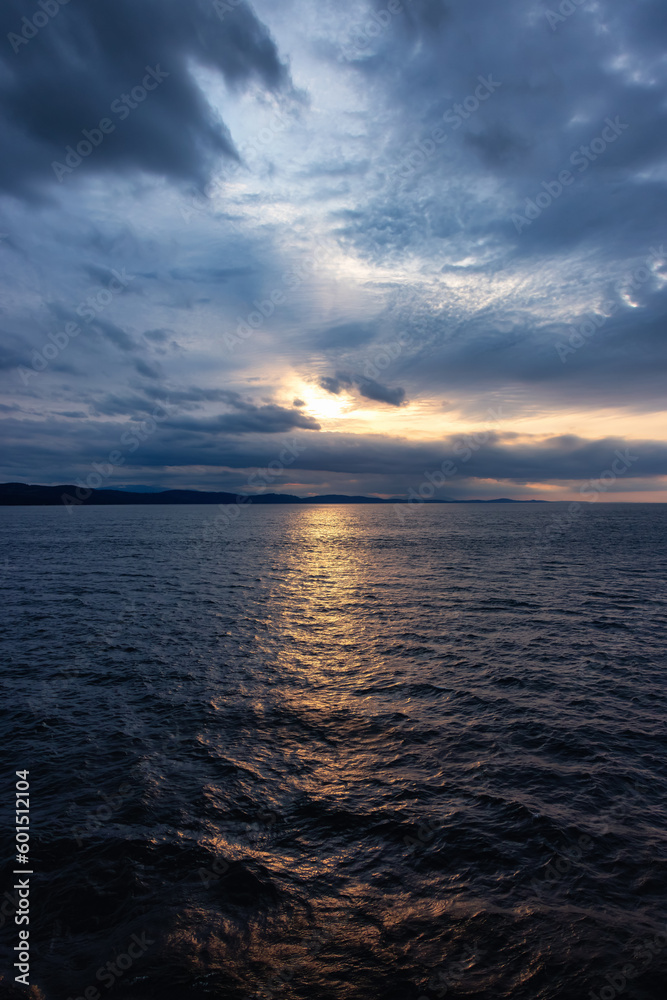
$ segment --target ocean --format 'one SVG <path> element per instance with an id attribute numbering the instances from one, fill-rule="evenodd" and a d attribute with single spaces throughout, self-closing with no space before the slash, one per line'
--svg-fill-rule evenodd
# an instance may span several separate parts
<path id="1" fill-rule="evenodd" d="M 210 507 L 5 508 L 0 513 L 3 632 L 3 745 L 2 996 L 136 1000 L 280 998 L 287 1000 L 403 1000 L 504 997 L 514 1000 L 662 999 L 667 969 L 667 643 L 667 505 L 589 504 L 570 514 L 567 505 L 245 507 L 234 517 Z M 14 819 L 15 772 L 27 770 L 30 789 L 30 988 L 12 985 L 15 898 Z"/>

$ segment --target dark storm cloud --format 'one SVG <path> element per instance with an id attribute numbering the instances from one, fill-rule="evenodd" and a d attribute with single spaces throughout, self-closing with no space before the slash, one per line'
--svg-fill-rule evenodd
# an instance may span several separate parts
<path id="1" fill-rule="evenodd" d="M 385 493 L 397 492 L 397 484 L 402 484 L 406 493 L 444 470 L 443 495 L 460 481 L 473 489 L 476 482 L 486 492 L 489 479 L 508 488 L 538 482 L 582 485 L 600 478 L 625 482 L 667 475 L 667 444 L 650 440 L 627 442 L 619 438 L 588 440 L 572 436 L 526 439 L 489 432 L 476 436 L 450 436 L 437 445 L 380 436 L 299 433 L 290 411 L 260 407 L 256 413 L 224 415 L 210 420 L 188 421 L 178 417 L 166 419 L 137 452 L 127 456 L 125 470 L 155 468 L 157 475 L 167 466 L 186 475 L 189 468 L 254 470 L 268 465 L 287 441 L 296 445 L 292 472 L 303 471 L 324 477 L 330 475 L 375 477 L 375 491 Z M 54 416 L 50 422 L 7 418 L 6 467 L 10 475 L 43 482 L 47 468 L 52 471 L 48 481 L 61 481 L 66 472 L 70 478 L 115 448 L 125 432 L 138 424 L 140 417 L 123 423 L 84 421 L 80 435 L 72 436 L 72 421 L 60 421 Z M 52 433 L 68 447 L 53 447 Z M 292 432 L 289 438 L 273 437 L 284 431 Z"/>
<path id="2" fill-rule="evenodd" d="M 327 376 L 320 379 L 320 386 L 330 393 L 338 396 L 343 389 L 354 390 L 364 398 L 397 407 L 403 406 L 407 402 L 405 390 L 399 387 L 393 388 L 383 385 L 371 378 L 363 376 L 355 376 L 338 372 L 335 377 Z"/>
<path id="3" fill-rule="evenodd" d="M 156 403 L 171 408 L 172 416 L 163 423 L 163 432 L 182 432 L 192 435 L 192 440 L 216 440 L 220 434 L 274 434 L 299 429 L 317 432 L 321 427 L 316 420 L 299 411 L 296 400 L 292 409 L 269 402 L 259 406 L 235 391 L 194 387 L 177 389 L 159 384 L 142 383 L 140 390 L 121 394 L 111 393 L 88 401 L 93 416 L 130 416 L 134 419 L 141 419 L 155 408 Z M 140 374 L 155 381 L 162 373 L 139 361 L 134 364 Z M 214 404 L 222 404 L 233 412 L 218 413 L 205 416 L 190 416 L 205 409 L 210 410 Z"/>
<path id="4" fill-rule="evenodd" d="M 105 416 L 116 417 L 124 417 L 130 415 L 136 418 L 142 417 L 154 409 L 157 401 L 163 402 L 169 394 L 163 389 L 146 385 L 142 392 L 134 391 L 123 394 L 111 393 L 98 398 L 81 399 L 87 403 L 93 417 Z"/>
<path id="5" fill-rule="evenodd" d="M 667 152 L 666 72 L 660 53 L 667 44 L 667 27 L 663 2 L 652 0 L 632 5 L 616 0 L 581 6 L 553 32 L 545 15 L 552 4 L 523 0 L 466 2 L 455 0 L 446 4 L 403 4 L 403 12 L 366 48 L 376 56 L 352 63 L 378 93 L 383 88 L 394 118 L 376 162 L 377 175 L 386 179 L 349 220 L 346 231 L 373 257 L 382 257 L 389 247 L 406 248 L 429 231 L 444 238 L 460 235 L 487 237 L 491 231 L 521 254 L 548 253 L 556 246 L 604 242 L 607 230 L 619 241 L 619 219 L 623 219 L 622 243 L 627 251 L 641 250 L 647 228 L 654 231 L 665 193 L 663 180 L 651 176 Z M 518 237 L 511 219 L 567 167 L 575 180 L 541 217 Z M 606 127 L 606 118 L 620 122 L 622 129 L 601 154 L 590 158 L 576 152 L 592 143 Z M 442 11 L 437 31 L 425 11 Z M 492 81 L 485 96 L 478 88 L 480 79 Z M 490 196 L 489 181 L 493 184 L 497 197 Z M 442 130 L 434 142 L 432 135 L 435 128 Z"/>
<path id="6" fill-rule="evenodd" d="M 320 383 L 321 387 L 331 394 L 339 395 L 345 385 L 351 385 L 352 383 L 350 379 L 342 379 L 339 377 L 327 377 L 329 376 L 321 378 Z"/>
<path id="7" fill-rule="evenodd" d="M 385 403 L 389 405 L 399 407 L 407 403 L 405 390 L 399 387 L 393 389 L 383 385 L 370 378 L 364 378 L 358 385 L 359 392 L 362 397 L 372 400 Z"/>
<path id="8" fill-rule="evenodd" d="M 502 437 L 492 431 L 477 435 L 456 435 L 445 438 L 437 445 L 379 436 L 319 434 L 307 442 L 307 447 L 299 459 L 298 467 L 305 470 L 375 475 L 384 477 L 387 485 L 396 477 L 407 477 L 421 482 L 428 473 L 442 468 L 443 462 L 449 462 L 456 472 L 449 472 L 451 478 L 490 479 L 517 484 L 536 482 L 577 482 L 600 476 L 616 460 L 618 451 L 629 460 L 622 477 L 667 476 L 667 444 L 649 441 L 628 443 L 615 437 L 592 441 L 573 436 L 514 441 L 511 436 Z M 245 444 L 241 450 L 256 460 L 247 464 L 262 464 L 260 453 L 246 450 Z"/>
<path id="9" fill-rule="evenodd" d="M 209 0 L 97 0 L 57 7 L 52 18 L 18 0 L 5 0 L 0 10 L 1 61 L 0 86 L 0 143 L 4 151 L 0 166 L 0 189 L 21 194 L 56 179 L 50 163 L 65 160 L 65 148 L 83 141 L 82 129 L 99 129 L 100 120 L 109 118 L 115 130 L 103 134 L 82 169 L 140 170 L 180 181 L 204 182 L 216 157 L 238 158 L 225 124 L 212 112 L 191 72 L 191 63 L 219 71 L 231 86 L 244 86 L 253 81 L 274 92 L 288 85 L 287 73 L 269 33 L 245 2 L 222 20 Z M 37 11 L 48 22 L 42 27 L 26 26 L 22 18 Z M 125 103 L 124 96 L 145 83 L 144 91 Z"/>
<path id="10" fill-rule="evenodd" d="M 320 425 L 311 417 L 293 410 L 274 405 L 267 405 L 246 410 L 242 413 L 227 414 L 208 419 L 181 421 L 178 425 L 181 430 L 227 434 L 274 434 L 286 432 L 298 428 L 316 431 L 320 429 Z"/>
<path id="11" fill-rule="evenodd" d="M 166 399 L 178 410 L 137 452 L 136 463 L 194 486 L 188 469 L 251 469 L 274 460 L 283 433 L 304 443 L 301 482 L 374 482 L 383 493 L 402 492 L 453 456 L 459 484 L 583 481 L 607 469 L 623 443 L 559 437 L 512 438 L 500 424 L 463 460 L 456 437 L 433 444 L 444 411 L 482 421 L 489 406 L 501 406 L 504 420 L 536 415 L 540 427 L 570 427 L 569 415 L 607 407 L 616 415 L 663 410 L 667 364 L 667 264 L 657 258 L 639 283 L 632 279 L 654 248 L 667 246 L 667 7 L 663 0 L 582 2 L 554 31 L 545 14 L 561 0 L 403 0 L 389 17 L 387 0 L 263 0 L 258 15 L 244 2 L 219 19 L 210 0 L 70 0 L 16 53 L 6 37 L 39 8 L 8 0 L 0 11 L 0 122 L 2 222 L 22 257 L 1 240 L 4 344 L 0 365 L 26 405 L 8 429 L 11 478 L 55 479 L 104 457 L 124 432 Z M 392 427 L 405 427 L 406 438 L 326 433 L 297 396 L 315 381 L 329 392 L 393 408 Z M 124 268 L 137 277 L 99 318 L 90 337 L 80 337 L 24 388 L 11 370 L 45 347 L 79 307 Z M 50 164 L 107 115 L 116 127 L 60 186 Z M 209 91 L 249 158 L 240 171 L 194 201 L 183 188 L 204 187 L 215 165 L 239 163 L 229 133 L 207 101 Z M 268 127 L 276 102 L 294 98 L 285 65 L 292 56 L 311 95 L 284 127 Z M 637 455 L 623 481 L 667 474 L 664 445 L 646 440 L 630 447 Z M 121 122 L 110 104 L 142 83 L 148 65 L 169 73 Z M 407 399 L 431 404 L 435 427 L 427 442 L 416 442 Z M 232 351 L 225 347 L 225 334 L 262 306 L 262 325 Z M 309 240 L 322 236 L 335 250 L 321 268 L 303 265 Z M 616 308 L 592 333 L 583 330 L 610 300 Z M 280 30 L 282 62 L 261 13 Z M 61 203 L 32 204 L 51 184 Z M 102 169 L 107 172 L 99 186 L 77 183 Z M 572 183 L 557 180 L 566 168 Z"/>
<path id="12" fill-rule="evenodd" d="M 210 398 L 226 403 L 234 412 L 203 418 L 179 418 L 169 422 L 169 427 L 200 434 L 273 434 L 289 431 L 297 428 L 317 431 L 321 428 L 318 422 L 295 408 L 290 409 L 271 403 L 259 406 L 235 392 L 222 390 Z M 176 402 L 177 394 L 169 398 L 172 403 Z"/>

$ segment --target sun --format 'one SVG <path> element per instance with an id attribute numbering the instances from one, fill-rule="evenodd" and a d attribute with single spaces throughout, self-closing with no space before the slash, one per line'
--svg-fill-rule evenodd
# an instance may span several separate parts
<path id="1" fill-rule="evenodd" d="M 332 394 L 321 388 L 304 382 L 297 391 L 297 395 L 305 404 L 304 411 L 316 419 L 323 420 L 335 420 L 345 418 L 352 408 L 351 401 L 343 391 L 340 395 Z"/>

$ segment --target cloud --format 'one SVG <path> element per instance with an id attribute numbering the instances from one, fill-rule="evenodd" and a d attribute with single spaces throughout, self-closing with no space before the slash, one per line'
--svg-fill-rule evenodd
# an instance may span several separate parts
<path id="1" fill-rule="evenodd" d="M 361 396 L 371 400 L 385 403 L 392 406 L 399 407 L 407 403 L 405 390 L 399 387 L 393 389 L 383 385 L 370 378 L 363 378 L 358 381 L 358 390 Z"/>
<path id="2" fill-rule="evenodd" d="M 150 330 L 144 331 L 143 335 L 147 340 L 161 344 L 165 343 L 170 338 L 170 331 L 159 329 L 154 330 Z"/>
<path id="3" fill-rule="evenodd" d="M 323 377 L 320 381 L 321 387 L 331 394 L 339 395 L 345 385 L 353 385 L 352 380 L 339 377 Z"/>
<path id="4" fill-rule="evenodd" d="M 297 428 L 316 431 L 320 429 L 320 424 L 313 418 L 295 408 L 289 409 L 273 403 L 259 406 L 244 398 L 238 393 L 230 391 L 220 391 L 215 398 L 226 403 L 235 412 L 198 419 L 183 418 L 170 422 L 169 426 L 197 433 L 218 434 L 273 434 L 285 432 Z"/>
<path id="5" fill-rule="evenodd" d="M 325 376 L 320 379 L 320 386 L 331 394 L 338 395 L 345 389 L 356 391 L 361 397 L 397 407 L 403 406 L 407 402 L 405 390 L 397 387 L 393 389 L 377 382 L 373 379 L 363 376 L 355 376 L 342 373 L 338 373 L 334 376 Z"/>
<path id="6" fill-rule="evenodd" d="M 137 346 L 130 336 L 118 326 L 110 321 L 104 320 L 98 318 L 91 323 L 92 329 L 98 331 L 113 344 L 122 351 L 130 352 L 135 350 Z"/>
<path id="7" fill-rule="evenodd" d="M 579 490 L 588 483 L 601 480 L 614 492 L 635 480 L 643 489 L 652 478 L 667 477 L 667 444 L 660 441 L 629 441 L 614 437 L 592 440 L 575 436 L 523 437 L 486 432 L 482 435 L 452 435 L 437 443 L 412 442 L 386 435 L 337 434 L 329 432 L 309 433 L 317 428 L 313 421 L 298 422 L 292 413 L 279 407 L 260 407 L 243 412 L 219 415 L 212 419 L 186 419 L 177 414 L 164 421 L 142 448 L 126 458 L 123 474 L 153 470 L 153 484 L 176 481 L 193 486 L 219 481 L 220 469 L 237 470 L 236 483 L 240 488 L 246 471 L 266 467 L 286 444 L 282 432 L 290 433 L 289 442 L 298 442 L 297 458 L 289 472 L 291 483 L 300 476 L 316 484 L 333 480 L 348 484 L 344 492 L 359 492 L 354 483 L 364 482 L 364 492 L 406 495 L 425 481 L 427 473 L 446 475 L 438 495 L 515 495 L 540 482 Z M 117 448 L 125 430 L 139 424 L 143 416 L 131 421 L 80 421 L 85 433 L 72 435 L 76 421 L 5 418 L 7 479 L 54 482 L 70 479 Z M 51 434 L 68 443 L 67 448 L 53 448 Z"/>
<path id="8" fill-rule="evenodd" d="M 373 340 L 377 332 L 374 324 L 364 323 L 346 323 L 331 327 L 316 336 L 315 342 L 323 351 L 339 351 L 345 349 L 354 348 Z"/>
<path id="9" fill-rule="evenodd" d="M 239 486 L 240 471 L 270 462 L 283 432 L 308 443 L 298 481 L 314 492 L 405 492 L 455 446 L 455 427 L 483 426 L 488 407 L 501 407 L 504 418 L 460 469 L 451 490 L 507 492 L 536 483 L 564 483 L 597 474 L 614 458 L 602 421 L 636 439 L 640 460 L 623 479 L 645 485 L 665 474 L 659 435 L 667 367 L 667 232 L 667 17 L 663 0 L 603 0 L 581 5 L 554 31 L 545 15 L 549 5 L 520 0 L 411 0 L 389 17 L 385 0 L 261 0 L 232 6 L 221 21 L 211 0 L 106 0 L 67 4 L 14 53 L 7 38 L 34 9 L 10 0 L 0 10 L 6 44 L 0 53 L 0 227 L 1 377 L 9 409 L 2 413 L 12 445 L 5 476 L 38 479 L 99 459 L 112 439 L 167 397 L 179 411 L 137 455 L 157 482 Z M 27 385 L 16 374 L 38 351 L 51 355 L 82 304 L 104 292 L 124 269 L 134 279 Z M 107 115 L 116 127 L 59 185 L 50 165 Z M 142 83 L 148 65 L 170 74 L 121 120 L 110 104 Z M 308 392 L 315 385 L 355 405 L 317 409 Z M 606 119 L 623 124 L 615 141 L 599 145 Z"/>
<path id="10" fill-rule="evenodd" d="M 161 378 L 162 373 L 159 367 L 148 363 L 140 359 L 135 359 L 134 366 L 138 374 L 146 378 L 156 380 Z"/>
<path id="11" fill-rule="evenodd" d="M 289 76 L 268 31 L 245 2 L 222 20 L 209 0 L 143 0 L 95 0 L 93 4 L 65 6 L 39 31 L 24 26 L 27 7 L 19 0 L 6 0 L 0 9 L 0 36 L 20 38 L 0 50 L 0 103 L 5 111 L 0 122 L 0 144 L 12 153 L 0 161 L 0 189 L 33 198 L 40 187 L 55 182 L 51 161 L 64 161 L 66 146 L 75 146 L 85 138 L 81 131 L 96 129 L 105 117 L 115 126 L 86 160 L 85 170 L 141 171 L 184 182 L 204 184 L 217 158 L 239 159 L 228 129 L 207 100 L 192 69 L 199 66 L 220 74 L 233 89 L 257 85 L 272 93 L 289 88 Z M 138 101 L 130 95 L 157 66 L 164 79 Z"/>

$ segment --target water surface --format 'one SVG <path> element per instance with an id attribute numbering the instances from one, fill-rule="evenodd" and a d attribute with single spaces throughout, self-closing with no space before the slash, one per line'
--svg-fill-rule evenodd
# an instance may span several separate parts
<path id="1" fill-rule="evenodd" d="M 589 505 L 561 531 L 547 531 L 566 506 L 430 506 L 399 517 L 393 507 L 249 507 L 228 525 L 213 507 L 11 508 L 0 511 L 4 563 L 3 782 L 8 802 L 15 768 L 30 768 L 34 835 L 33 980 L 47 1000 L 81 996 L 91 984 L 114 1000 L 274 997 L 354 1000 L 483 997 L 540 1000 L 610 995 L 625 980 L 624 996 L 645 1000 L 662 997 L 667 966 L 665 717 L 667 509 L 661 505 Z M 133 934 L 143 943 L 141 956 L 121 971 Z M 3 928 L 3 969 L 15 942 L 15 927 Z M 630 962 L 638 974 L 629 980 L 620 970 Z M 13 885 L 8 863 L 3 890 Z"/>

